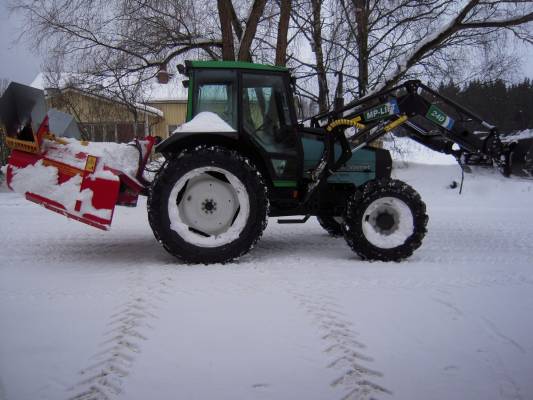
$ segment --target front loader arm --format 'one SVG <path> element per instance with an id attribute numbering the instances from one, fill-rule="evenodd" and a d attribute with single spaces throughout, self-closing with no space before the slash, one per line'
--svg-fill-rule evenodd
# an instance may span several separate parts
<path id="1" fill-rule="evenodd" d="M 525 165 L 532 160 L 533 148 L 531 141 L 523 144 L 520 154 L 526 154 L 519 159 L 512 159 L 513 148 L 502 143 L 497 128 L 467 109 L 416 80 L 411 80 L 395 87 L 358 100 L 332 112 L 320 114 L 310 119 L 313 127 L 325 126 L 327 131 L 343 131 L 350 126 L 356 126 L 357 133 L 348 139 L 352 152 L 364 147 L 389 132 L 401 126 L 407 135 L 418 142 L 436 151 L 454 155 L 461 164 L 466 159 L 474 157 L 497 166 L 504 175 L 508 175 L 512 172 L 518 175 L 533 175 L 533 166 Z M 343 133 L 334 135 L 342 142 Z M 327 169 L 336 170 L 331 164 Z M 528 147 L 524 152 L 524 146 Z"/>

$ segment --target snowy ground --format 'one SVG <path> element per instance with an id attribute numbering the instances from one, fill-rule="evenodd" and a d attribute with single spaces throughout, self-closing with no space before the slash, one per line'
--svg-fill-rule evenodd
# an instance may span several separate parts
<path id="1" fill-rule="evenodd" d="M 12 193 L 0 193 L 0 232 L 2 239 L 0 262 L 0 399 L 359 399 L 533 399 L 533 183 L 506 180 L 492 174 L 466 175 L 463 196 L 445 186 L 461 177 L 457 166 L 416 165 L 396 172 L 420 191 L 427 204 L 430 218 L 425 244 L 405 263 L 370 263 L 360 261 L 341 239 L 329 238 L 316 222 L 290 226 L 278 225 L 272 218 L 260 244 L 238 263 L 222 266 L 181 266 L 155 242 L 147 222 L 144 204 L 135 209 L 119 208 L 111 232 L 102 232 L 45 211 Z"/>

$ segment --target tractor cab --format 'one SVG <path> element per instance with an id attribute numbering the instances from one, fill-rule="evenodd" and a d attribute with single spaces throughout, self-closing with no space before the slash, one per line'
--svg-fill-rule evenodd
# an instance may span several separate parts
<path id="1" fill-rule="evenodd" d="M 297 128 L 297 121 L 290 83 L 290 76 L 287 68 L 242 62 L 224 61 L 188 61 L 181 70 L 188 78 L 188 93 L 187 122 L 191 121 L 203 113 L 213 113 L 232 128 L 233 132 L 210 131 L 210 127 L 206 126 L 203 132 L 180 132 L 160 144 L 157 149 L 164 154 L 168 151 L 174 153 L 178 147 L 188 146 L 192 143 L 210 141 L 232 147 L 245 152 L 247 156 L 259 165 L 273 187 L 290 187 L 295 188 L 302 175 L 302 150 Z"/>

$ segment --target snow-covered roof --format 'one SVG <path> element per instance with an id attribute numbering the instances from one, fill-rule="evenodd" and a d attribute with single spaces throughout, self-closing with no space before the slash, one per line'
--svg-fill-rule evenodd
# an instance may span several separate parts
<path id="1" fill-rule="evenodd" d="M 188 93 L 187 89 L 183 87 L 182 81 L 179 75 L 172 75 L 168 83 L 164 84 L 158 82 L 155 77 L 143 83 L 142 88 L 142 98 L 139 103 L 136 103 L 136 107 L 141 110 L 153 113 L 158 115 L 163 116 L 162 112 L 159 109 L 146 105 L 150 103 L 167 102 L 183 102 L 187 101 Z M 76 82 L 80 80 L 77 74 L 71 73 L 59 73 L 51 79 L 41 71 L 33 81 L 30 86 L 42 90 L 54 87 L 64 88 L 68 87 L 77 88 Z M 115 101 L 117 99 L 109 99 Z"/>

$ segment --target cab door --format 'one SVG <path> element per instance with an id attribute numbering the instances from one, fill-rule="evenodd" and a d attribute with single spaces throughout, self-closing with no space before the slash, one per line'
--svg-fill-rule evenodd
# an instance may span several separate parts
<path id="1" fill-rule="evenodd" d="M 301 158 L 297 156 L 301 151 L 301 146 L 298 140 L 294 112 L 290 106 L 292 99 L 289 99 L 288 83 L 285 75 L 247 72 L 241 73 L 242 111 L 241 124 L 246 136 L 261 153 L 267 164 L 272 177 L 273 187 L 296 187 L 301 175 Z"/>

